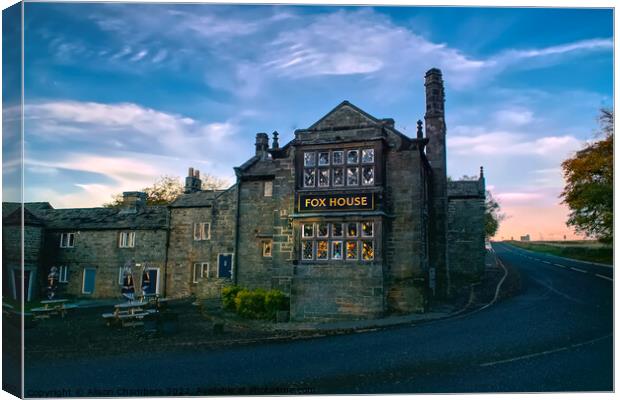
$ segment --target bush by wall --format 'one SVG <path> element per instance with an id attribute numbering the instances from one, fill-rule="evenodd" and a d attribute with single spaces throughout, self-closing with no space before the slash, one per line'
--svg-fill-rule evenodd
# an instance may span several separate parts
<path id="1" fill-rule="evenodd" d="M 228 310 L 234 311 L 239 315 L 246 318 L 275 320 L 277 311 L 289 311 L 289 299 L 283 292 L 274 289 L 267 291 L 263 289 L 256 289 L 252 290 L 246 289 L 236 286 L 227 287 L 222 290 L 222 297 L 223 307 Z"/>

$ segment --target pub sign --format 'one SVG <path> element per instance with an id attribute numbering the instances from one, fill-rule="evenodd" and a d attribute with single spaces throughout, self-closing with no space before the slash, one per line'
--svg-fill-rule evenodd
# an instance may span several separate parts
<path id="1" fill-rule="evenodd" d="M 300 213 L 307 212 L 342 211 L 361 211 L 374 210 L 374 193 L 360 193 L 354 194 L 350 193 L 346 194 L 298 194 L 298 210 Z"/>

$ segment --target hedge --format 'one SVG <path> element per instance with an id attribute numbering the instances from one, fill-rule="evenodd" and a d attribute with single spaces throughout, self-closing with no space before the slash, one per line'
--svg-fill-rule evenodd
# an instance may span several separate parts
<path id="1" fill-rule="evenodd" d="M 256 289 L 252 290 L 235 286 L 230 286 L 222 289 L 222 302 L 224 309 L 234 311 L 239 315 L 246 318 L 275 320 L 277 311 L 288 311 L 289 307 L 289 299 L 284 293 L 278 290 L 274 289 L 267 291 L 263 289 Z"/>

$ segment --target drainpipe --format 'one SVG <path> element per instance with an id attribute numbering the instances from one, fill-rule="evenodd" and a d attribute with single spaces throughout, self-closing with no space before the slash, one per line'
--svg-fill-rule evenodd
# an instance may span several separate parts
<path id="1" fill-rule="evenodd" d="M 238 265 L 239 235 L 239 231 L 240 209 L 240 197 L 241 185 L 240 172 L 236 168 L 235 171 L 237 176 L 236 191 L 237 189 L 236 207 L 235 230 L 234 260 L 233 269 L 233 280 L 234 286 L 238 284 Z"/>
<path id="2" fill-rule="evenodd" d="M 167 272 L 168 260 L 168 255 L 170 239 L 170 235 L 171 213 L 171 207 L 167 205 L 167 218 L 166 237 L 166 241 L 164 261 L 164 276 L 163 283 L 164 281 L 163 293 L 163 297 L 166 297 L 167 293 L 167 286 L 168 276 Z"/>

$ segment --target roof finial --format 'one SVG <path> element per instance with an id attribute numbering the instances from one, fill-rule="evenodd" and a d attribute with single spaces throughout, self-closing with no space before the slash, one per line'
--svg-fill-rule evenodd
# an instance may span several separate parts
<path id="1" fill-rule="evenodd" d="M 422 124 L 423 124 L 421 120 L 418 120 L 417 123 L 417 137 L 418 139 L 422 139 L 423 137 L 423 131 Z"/>

